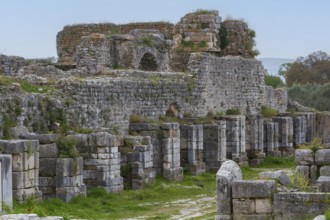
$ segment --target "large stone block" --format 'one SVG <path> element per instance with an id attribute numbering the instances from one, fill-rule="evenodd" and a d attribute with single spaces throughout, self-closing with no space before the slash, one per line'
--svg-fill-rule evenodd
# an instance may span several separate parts
<path id="1" fill-rule="evenodd" d="M 255 213 L 256 209 L 255 199 L 254 201 L 254 199 L 233 199 L 232 204 L 233 202 L 233 213 L 236 214 L 246 214 Z"/>
<path id="2" fill-rule="evenodd" d="M 310 176 L 310 167 L 308 166 L 297 166 L 295 169 L 295 170 L 294 174 L 296 175 L 298 174 L 305 178 L 305 179 L 309 180 Z"/>
<path id="3" fill-rule="evenodd" d="M 254 180 L 256 181 L 249 180 L 251 181 L 245 180 L 237 180 L 232 183 L 232 195 L 234 199 L 247 198 L 271 198 L 274 194 L 276 189 L 276 185 L 274 180 Z"/>
<path id="4" fill-rule="evenodd" d="M 279 170 L 274 172 L 270 171 L 267 171 L 259 173 L 259 178 L 264 179 L 272 179 L 277 180 L 280 184 L 285 185 L 291 184 L 290 183 L 290 179 L 287 174 L 283 171 L 281 170 Z"/>
<path id="5" fill-rule="evenodd" d="M 38 140 L 40 144 L 50 144 L 55 143 L 58 138 L 59 138 L 59 134 L 36 134 L 30 133 L 26 135 L 25 134 L 24 139 L 34 140 Z"/>
<path id="6" fill-rule="evenodd" d="M 0 140 L 0 147 L 2 148 L 2 152 L 6 154 L 16 154 L 26 152 L 32 153 L 34 152 L 38 152 L 39 150 L 39 142 L 36 140 L 11 140 L 7 141 L 3 140 Z"/>
<path id="7" fill-rule="evenodd" d="M 314 163 L 314 154 L 312 150 L 306 149 L 298 149 L 296 150 L 295 151 L 295 164 L 298 165 L 310 165 Z"/>
<path id="8" fill-rule="evenodd" d="M 57 158 L 58 156 L 58 148 L 56 144 L 54 143 L 52 144 L 48 144 L 40 145 L 40 149 L 39 152 L 40 158 Z"/>
<path id="9" fill-rule="evenodd" d="M 318 191 L 321 192 L 325 192 L 330 193 L 330 176 L 321 176 L 317 179 L 317 183 Z"/>
<path id="10" fill-rule="evenodd" d="M 39 164 L 40 162 L 39 171 L 39 175 L 43 177 L 49 177 L 56 176 L 56 167 L 57 159 L 55 158 L 40 158 Z"/>
<path id="11" fill-rule="evenodd" d="M 13 202 L 13 188 L 12 169 L 12 156 L 10 155 L 6 155 L 0 154 L 0 170 L 1 174 L 0 185 L 0 212 L 2 212 L 3 208 L 3 204 L 4 204 L 9 207 L 12 208 Z"/>
<path id="12" fill-rule="evenodd" d="M 330 165 L 330 149 L 319 149 L 321 150 L 317 150 L 315 154 L 315 161 L 316 165 Z"/>
<path id="13" fill-rule="evenodd" d="M 56 176 L 75 176 L 80 175 L 82 174 L 83 166 L 83 161 L 82 157 L 78 157 L 80 158 L 59 158 L 57 159 L 56 168 Z"/>
<path id="14" fill-rule="evenodd" d="M 293 219 L 292 216 L 295 219 L 303 219 L 306 217 L 314 217 L 319 214 L 323 214 L 329 207 L 328 200 L 330 197 L 330 193 L 318 193 L 300 192 L 290 193 L 284 192 L 286 193 L 276 193 L 274 196 L 274 212 L 276 216 L 281 216 L 281 218 L 275 218 L 278 219 Z"/>
<path id="15" fill-rule="evenodd" d="M 320 176 L 330 176 L 330 166 L 324 166 L 320 168 Z"/>
<path id="16" fill-rule="evenodd" d="M 273 210 L 273 204 L 272 199 L 256 199 L 256 213 L 261 213 L 265 214 L 266 213 L 271 214 Z"/>

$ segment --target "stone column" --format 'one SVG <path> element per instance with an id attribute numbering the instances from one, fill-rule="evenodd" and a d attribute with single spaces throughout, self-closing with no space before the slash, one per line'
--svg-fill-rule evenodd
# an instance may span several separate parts
<path id="1" fill-rule="evenodd" d="M 100 132 L 96 133 L 92 133 L 87 136 L 82 136 L 78 144 L 78 150 L 85 151 L 83 154 L 84 160 L 84 168 L 83 175 L 84 181 L 88 187 L 94 187 L 99 186 L 104 187 L 107 192 L 119 192 L 123 190 L 123 179 L 120 175 L 120 154 L 118 150 L 118 145 L 119 145 L 117 137 L 109 133 L 105 132 Z M 86 147 L 88 151 L 86 152 Z"/>
<path id="2" fill-rule="evenodd" d="M 13 194 L 12 175 L 12 156 L 10 155 L 4 155 L 0 154 L 0 204 L 0 214 L 3 210 L 3 205 L 4 203 L 7 207 L 12 208 L 13 204 Z"/>
<path id="3" fill-rule="evenodd" d="M 21 201 L 25 200 L 29 198 L 33 197 L 37 199 L 41 199 L 42 195 L 41 191 L 39 191 L 39 142 L 36 140 L 9 140 L 11 141 L 0 140 L 0 145 L 2 148 L 2 153 L 12 155 L 12 167 L 13 195 L 15 200 Z"/>
<path id="4" fill-rule="evenodd" d="M 273 121 L 278 123 L 279 125 L 279 149 L 281 152 L 282 156 L 292 155 L 294 153 L 293 144 L 293 121 L 291 117 L 276 117 L 272 119 L 274 120 Z"/>
<path id="5" fill-rule="evenodd" d="M 205 172 L 205 165 L 203 161 L 203 126 L 201 125 L 183 125 L 185 126 L 180 126 L 180 135 L 181 161 L 181 165 L 185 166 L 186 164 L 189 168 L 189 172 L 194 175 L 198 175 Z"/>
<path id="6" fill-rule="evenodd" d="M 260 162 L 264 160 L 265 155 L 264 148 L 264 119 L 259 115 L 247 115 L 246 118 L 246 150 L 250 165 L 255 165 L 260 164 Z"/>
<path id="7" fill-rule="evenodd" d="M 132 189 L 140 189 L 144 188 L 148 184 L 153 183 L 156 175 L 155 170 L 153 167 L 153 147 L 151 143 L 151 137 L 133 136 L 124 136 L 124 146 L 121 146 L 121 152 L 126 151 L 126 154 L 123 153 L 122 159 L 121 163 L 127 167 L 126 170 L 125 177 L 123 173 L 125 183 L 129 184 L 129 187 L 132 187 Z M 128 172 L 131 171 L 131 173 Z"/>
<path id="8" fill-rule="evenodd" d="M 162 171 L 162 165 L 163 167 L 162 160 L 162 155 L 161 151 L 162 145 L 160 138 L 160 126 L 159 124 L 151 123 L 130 123 L 129 128 L 129 130 L 130 134 L 144 136 L 150 136 L 151 140 L 153 156 L 153 165 L 155 170 L 157 174 L 161 175 Z"/>
<path id="9" fill-rule="evenodd" d="M 300 112 L 296 113 L 297 116 L 301 116 L 305 117 L 306 121 L 306 142 L 311 142 L 316 135 L 316 113 L 310 112 Z"/>
<path id="10" fill-rule="evenodd" d="M 177 181 L 181 181 L 183 177 L 183 169 L 180 165 L 180 135 L 179 124 L 177 123 L 166 123 L 161 125 L 162 139 L 162 144 L 163 166 L 163 174 L 164 178 Z"/>
<path id="11" fill-rule="evenodd" d="M 293 143 L 295 146 L 306 143 L 306 135 L 307 123 L 306 118 L 305 116 L 293 115 Z"/>
<path id="12" fill-rule="evenodd" d="M 40 165 L 39 172 L 39 189 L 42 191 L 43 195 L 43 199 L 48 199 L 57 197 L 56 196 L 56 186 L 55 182 L 56 174 L 56 167 L 57 159 L 59 156 L 57 145 L 54 143 L 52 144 L 46 144 L 40 145 L 40 156 L 39 161 Z"/>
<path id="13" fill-rule="evenodd" d="M 218 125 L 204 125 L 203 128 L 203 137 L 204 151 L 203 155 L 205 163 L 208 169 L 212 170 L 216 170 L 220 167 L 222 162 L 227 158 L 226 155 L 226 121 L 218 121 Z"/>
<path id="14" fill-rule="evenodd" d="M 225 117 L 224 117 L 226 121 L 226 125 L 227 145 L 227 158 L 229 158 L 241 164 L 242 165 L 247 165 L 246 147 L 245 144 L 246 141 L 245 136 L 245 116 L 227 116 Z"/>
<path id="15" fill-rule="evenodd" d="M 57 158 L 56 165 L 56 198 L 61 199 L 68 203 L 70 200 L 78 195 L 86 195 L 86 187 L 83 181 L 83 177 L 82 173 L 83 169 L 83 160 L 82 156 L 77 158 Z"/>
<path id="16" fill-rule="evenodd" d="M 265 119 L 264 124 L 264 144 L 265 152 L 267 156 L 280 156 L 280 152 L 278 149 L 279 145 L 278 140 L 279 142 L 279 128 L 278 123 L 272 122 L 272 120 L 270 119 Z"/>

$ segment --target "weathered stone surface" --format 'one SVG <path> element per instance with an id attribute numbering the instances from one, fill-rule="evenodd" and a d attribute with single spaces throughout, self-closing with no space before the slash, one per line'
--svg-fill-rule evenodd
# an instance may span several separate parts
<path id="1" fill-rule="evenodd" d="M 272 199 L 256 199 L 255 204 L 256 202 L 256 213 L 266 213 L 271 214 L 273 210 L 273 204 Z"/>
<path id="2" fill-rule="evenodd" d="M 278 152 L 279 142 L 279 124 L 268 119 L 264 121 L 264 140 L 265 144 L 264 145 L 266 154 L 269 156 L 276 156 L 277 152 Z"/>
<path id="3" fill-rule="evenodd" d="M 273 218 L 272 214 L 236 214 L 233 216 L 233 220 L 266 220 L 271 219 Z"/>
<path id="4" fill-rule="evenodd" d="M 329 206 L 325 198 L 330 198 L 330 193 L 315 193 L 297 192 L 295 193 L 276 193 L 274 196 L 274 212 L 277 217 L 275 219 L 303 219 L 307 217 L 313 218 L 317 215 L 325 213 Z"/>
<path id="5" fill-rule="evenodd" d="M 297 175 L 298 174 L 305 178 L 307 181 L 310 177 L 310 167 L 308 166 L 296 166 L 294 173 L 294 175 Z"/>
<path id="6" fill-rule="evenodd" d="M 4 211 L 3 210 L 3 205 L 5 205 L 11 208 L 12 208 L 13 204 L 13 189 L 12 170 L 12 156 L 10 155 L 0 155 L 1 178 L 0 181 L 1 181 L 0 188 L 0 212 Z"/>
<path id="7" fill-rule="evenodd" d="M 295 164 L 298 165 L 310 165 L 314 163 L 314 154 L 312 150 L 306 149 L 298 149 L 296 150 L 295 151 Z"/>
<path id="8" fill-rule="evenodd" d="M 218 171 L 216 175 L 217 193 L 217 205 L 218 219 L 227 219 L 232 213 L 232 205 L 231 186 L 233 181 L 236 180 L 241 180 L 242 178 L 242 173 L 238 165 L 233 161 L 228 160 L 224 162 Z"/>
<path id="9" fill-rule="evenodd" d="M 280 184 L 285 185 L 291 184 L 290 183 L 290 179 L 287 174 L 283 171 L 281 170 L 279 170 L 274 172 L 268 171 L 259 173 L 259 178 L 264 179 L 272 179 L 277 180 Z"/>
<path id="10" fill-rule="evenodd" d="M 12 139 L 17 139 L 21 138 L 25 136 L 29 133 L 28 129 L 24 126 L 19 126 L 17 127 L 13 127 L 9 129 L 9 133 L 10 137 L 14 138 Z"/>
<path id="11" fill-rule="evenodd" d="M 234 199 L 232 200 L 233 208 L 233 213 L 235 214 L 239 214 L 243 213 L 247 214 L 251 213 L 255 213 L 256 209 L 256 207 L 255 200 L 245 199 Z"/>
<path id="12" fill-rule="evenodd" d="M 317 150 L 315 154 L 315 161 L 316 165 L 330 165 L 330 149 L 319 149 L 321 150 Z"/>
<path id="13" fill-rule="evenodd" d="M 330 191 L 330 176 L 320 176 L 317 180 L 316 185 L 317 183 L 318 191 L 321 192 L 325 192 L 329 193 Z"/>
<path id="14" fill-rule="evenodd" d="M 269 197 L 270 198 L 275 192 L 276 188 L 275 181 L 273 180 L 257 180 L 253 181 L 243 180 L 237 180 L 232 183 L 232 195 L 234 199 L 247 198 L 265 198 Z"/>
<path id="15" fill-rule="evenodd" d="M 330 176 L 330 166 L 322 166 L 320 169 L 320 176 Z"/>
<path id="16" fill-rule="evenodd" d="M 324 215 L 320 215 L 316 216 L 313 220 L 326 220 L 326 216 Z"/>
<path id="17" fill-rule="evenodd" d="M 59 136 L 58 134 L 34 134 L 30 133 L 26 135 L 25 134 L 24 139 L 37 140 L 39 140 L 39 143 L 42 144 L 50 144 L 55 143 Z"/>
<path id="18" fill-rule="evenodd" d="M 307 122 L 307 121 L 305 116 L 295 115 L 293 117 L 293 139 L 294 145 L 297 145 L 306 143 Z"/>
<path id="19" fill-rule="evenodd" d="M 56 176 L 56 167 L 57 159 L 55 158 L 40 158 L 39 163 L 40 167 L 39 168 L 39 176 L 46 177 Z"/>
<path id="20" fill-rule="evenodd" d="M 238 179 L 236 180 L 241 180 L 242 178 L 242 172 L 239 166 L 234 161 L 230 160 L 226 160 L 221 166 L 219 170 L 225 170 L 230 172 L 235 180 Z"/>
<path id="21" fill-rule="evenodd" d="M 317 137 L 319 137 L 323 144 L 328 148 L 330 147 L 330 113 L 328 112 L 324 112 L 322 113 L 317 113 L 316 116 L 316 133 Z"/>
<path id="22" fill-rule="evenodd" d="M 279 124 L 279 147 L 284 148 L 292 148 L 293 146 L 293 121 L 291 117 L 275 117 L 274 119 L 273 117 L 273 121 Z"/>
<path id="23" fill-rule="evenodd" d="M 40 158 L 54 158 L 58 157 L 58 149 L 56 144 L 54 143 L 52 144 L 48 144 L 40 145 L 39 154 Z"/>

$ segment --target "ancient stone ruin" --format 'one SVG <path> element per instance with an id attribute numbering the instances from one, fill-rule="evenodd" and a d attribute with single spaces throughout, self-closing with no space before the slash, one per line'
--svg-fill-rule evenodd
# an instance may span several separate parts
<path id="1" fill-rule="evenodd" d="M 252 219 L 259 218 L 292 219 L 307 210 L 303 204 L 294 210 L 288 208 L 291 202 L 301 202 L 307 199 L 319 204 L 319 208 L 308 214 L 322 214 L 325 207 L 320 198 L 329 192 L 328 149 L 315 152 L 296 151 L 297 171 L 311 178 L 319 187 L 320 194 L 305 194 L 277 193 L 274 181 L 244 181 L 239 166 L 260 164 L 266 156 L 286 156 L 294 154 L 294 146 L 311 142 L 314 137 L 320 137 L 324 145 L 328 147 L 330 140 L 329 124 L 330 114 L 309 112 L 287 113 L 288 100 L 287 91 L 266 86 L 264 81 L 265 71 L 261 63 L 253 58 L 256 54 L 253 38 L 255 34 L 245 22 L 236 20 L 222 21 L 218 11 L 203 11 L 186 14 L 176 25 L 162 22 L 151 23 L 113 24 L 87 24 L 67 26 L 57 34 L 58 63 L 45 59 L 28 59 L 0 55 L 0 65 L 1 83 L 0 152 L 0 200 L 11 207 L 13 199 L 23 201 L 30 197 L 41 199 L 59 198 L 67 202 L 78 195 L 86 195 L 86 190 L 95 187 L 103 187 L 108 193 L 115 193 L 127 189 L 141 189 L 153 182 L 157 174 L 173 181 L 181 181 L 185 171 L 198 175 L 210 170 L 217 171 L 218 219 Z M 275 117 L 262 117 L 261 110 L 265 105 L 279 112 Z M 316 180 L 316 172 L 323 174 Z"/>

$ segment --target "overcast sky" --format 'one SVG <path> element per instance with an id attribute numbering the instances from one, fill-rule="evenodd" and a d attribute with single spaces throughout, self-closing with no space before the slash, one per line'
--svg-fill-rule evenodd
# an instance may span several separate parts
<path id="1" fill-rule="evenodd" d="M 300 56 L 305 56 L 311 52 L 320 50 L 330 53 L 330 0 L 324 0 L 196 0 L 70 0 L 0 0 L 0 54 L 17 55 L 32 58 L 57 56 L 56 49 L 56 35 L 66 24 L 91 23 L 109 22 L 116 23 L 155 21 L 168 21 L 174 23 L 178 22 L 182 16 L 197 9 L 218 9 L 223 19 L 229 18 L 245 19 L 257 34 L 257 48 L 261 53 L 259 57 L 278 58 L 296 58 Z"/>

